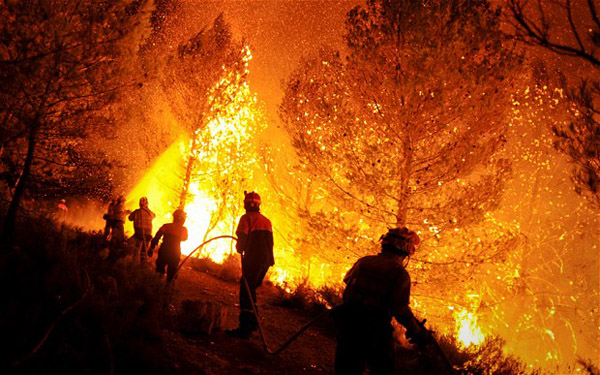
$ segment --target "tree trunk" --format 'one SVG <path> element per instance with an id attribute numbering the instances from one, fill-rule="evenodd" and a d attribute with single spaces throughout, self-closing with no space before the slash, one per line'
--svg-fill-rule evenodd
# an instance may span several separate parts
<path id="1" fill-rule="evenodd" d="M 189 187 L 196 157 L 193 155 L 196 150 L 197 144 L 197 138 L 195 133 L 192 140 L 192 143 L 189 154 L 189 158 L 186 167 L 186 174 L 183 183 L 180 199 L 179 209 L 184 210 L 186 204 Z"/>
<path id="2" fill-rule="evenodd" d="M 400 199 L 398 203 L 398 209 L 396 215 L 396 227 L 402 227 L 406 226 L 408 213 L 408 209 L 411 193 L 409 184 L 412 173 L 413 163 L 412 165 L 413 153 L 412 144 L 409 136 L 409 138 L 405 140 L 403 149 L 404 159 L 401 169 L 400 186 Z"/>
<path id="3" fill-rule="evenodd" d="M 26 157 L 21 175 L 17 184 L 10 203 L 5 220 L 2 237 L 2 242 L 10 245 L 14 237 L 14 233 L 16 225 L 17 215 L 21 199 L 25 190 L 25 187 L 29 177 L 33 161 L 37 140 L 36 141 L 37 127 L 31 127 L 28 139 L 28 148 Z"/>

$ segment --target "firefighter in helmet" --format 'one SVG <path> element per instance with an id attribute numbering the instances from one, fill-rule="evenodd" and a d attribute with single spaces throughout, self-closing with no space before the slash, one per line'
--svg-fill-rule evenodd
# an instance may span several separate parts
<path id="1" fill-rule="evenodd" d="M 226 332 L 229 336 L 248 339 L 258 327 L 258 323 L 252 307 L 252 301 L 256 302 L 256 290 L 262 283 L 268 269 L 274 264 L 273 249 L 273 239 L 272 226 L 270 220 L 260 213 L 261 197 L 255 192 L 245 192 L 244 207 L 246 212 L 240 219 L 236 232 L 237 238 L 236 251 L 242 255 L 242 277 L 240 281 L 240 305 L 239 328 Z"/>
<path id="2" fill-rule="evenodd" d="M 146 258 L 152 236 L 152 221 L 155 217 L 155 215 L 149 208 L 148 200 L 145 196 L 139 199 L 139 208 L 135 210 L 129 215 L 128 219 L 133 222 L 134 230 L 134 234 L 132 238 L 133 239 L 136 250 L 140 257 L 140 261 L 142 264 L 146 262 Z"/>
<path id="3" fill-rule="evenodd" d="M 110 235 L 113 227 L 114 207 L 115 207 L 117 203 L 117 199 L 113 198 L 110 202 L 107 211 L 108 212 L 103 215 L 103 219 L 104 219 L 106 223 L 105 224 L 104 233 L 103 237 L 105 241 L 108 241 Z"/>
<path id="4" fill-rule="evenodd" d="M 424 345 L 427 331 L 419 326 L 409 306 L 410 292 L 410 277 L 405 267 L 405 262 L 415 251 L 415 246 L 419 244 L 419 236 L 414 232 L 405 227 L 391 229 L 381 237 L 381 252 L 376 255 L 366 256 L 358 260 L 343 278 L 346 286 L 343 296 L 343 304 L 333 312 L 338 332 L 335 365 L 335 375 L 362 374 L 365 366 L 369 367 L 371 374 L 394 374 L 394 343 L 392 317 L 406 328 L 409 340 L 420 347 Z"/>
<path id="5" fill-rule="evenodd" d="M 170 284 L 174 278 L 178 269 L 181 252 L 181 247 L 180 242 L 188 240 L 188 233 L 187 229 L 184 225 L 186 218 L 185 212 L 181 209 L 177 209 L 173 214 L 173 222 L 165 224 L 160 228 L 151 242 L 150 250 L 148 252 L 148 256 L 152 258 L 154 250 L 163 236 L 164 238 L 158 252 L 156 263 L 156 272 L 162 276 L 165 272 L 165 268 L 167 268 L 167 283 Z"/>
<path id="6" fill-rule="evenodd" d="M 66 206 L 66 201 L 65 199 L 61 199 L 57 205 L 56 218 L 59 222 L 63 222 L 67 219 L 69 211 L 67 204 Z"/>

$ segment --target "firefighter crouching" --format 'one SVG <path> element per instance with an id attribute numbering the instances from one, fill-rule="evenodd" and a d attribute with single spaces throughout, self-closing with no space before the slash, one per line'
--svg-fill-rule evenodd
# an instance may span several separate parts
<path id="1" fill-rule="evenodd" d="M 244 206 L 246 212 L 240 219 L 236 232 L 237 238 L 236 251 L 242 255 L 242 277 L 240 281 L 240 304 L 239 327 L 226 332 L 229 336 L 239 338 L 248 339 L 254 331 L 258 330 L 258 323 L 252 307 L 252 300 L 256 305 L 256 290 L 261 284 L 270 266 L 274 265 L 273 248 L 273 239 L 272 226 L 270 220 L 259 212 L 261 201 L 260 197 L 256 192 L 245 193 Z M 244 280 L 246 280 L 250 294 L 247 290 Z"/>
<path id="2" fill-rule="evenodd" d="M 163 236 L 164 238 L 158 252 L 156 263 L 156 272 L 163 276 L 166 268 L 167 275 L 167 283 L 170 284 L 176 274 L 178 268 L 181 252 L 181 241 L 185 241 L 189 238 L 187 229 L 184 225 L 186 218 L 185 212 L 178 208 L 173 214 L 173 222 L 165 224 L 160 228 L 151 242 L 150 250 L 148 252 L 148 256 L 152 258 L 154 250 Z"/>
<path id="3" fill-rule="evenodd" d="M 403 261 L 412 255 L 420 240 L 416 233 L 404 227 L 392 229 L 381 238 L 381 254 L 363 257 L 356 262 L 346 275 L 344 279 L 346 286 L 343 296 L 343 305 L 332 313 L 338 330 L 335 366 L 335 375 L 362 374 L 365 366 L 369 367 L 371 375 L 394 374 L 395 346 L 391 321 L 393 317 L 407 329 L 407 336 L 410 341 L 420 346 L 424 346 L 427 331 L 419 326 L 409 306 L 410 292 L 410 278 Z"/>
<path id="4" fill-rule="evenodd" d="M 133 211 L 129 216 L 129 220 L 133 222 L 134 230 L 133 240 L 136 251 L 139 255 L 141 263 L 145 263 L 147 258 L 147 253 L 150 247 L 150 242 L 152 239 L 152 221 L 155 217 L 155 214 L 149 209 L 148 200 L 145 196 L 139 199 L 139 208 Z"/>

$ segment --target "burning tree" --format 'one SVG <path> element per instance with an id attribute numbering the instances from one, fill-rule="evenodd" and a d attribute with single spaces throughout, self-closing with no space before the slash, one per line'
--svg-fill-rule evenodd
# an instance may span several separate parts
<path id="1" fill-rule="evenodd" d="M 242 192 L 252 177 L 256 163 L 251 141 L 265 126 L 257 100 L 248 85 L 249 63 L 252 57 L 249 47 L 233 38 L 229 26 L 222 15 L 217 17 L 211 25 L 200 30 L 175 32 L 172 20 L 181 15 L 176 2 L 165 1 L 153 14 L 153 32 L 143 48 L 143 63 L 150 81 L 143 89 L 144 100 L 164 109 L 163 119 L 149 118 L 151 133 L 162 126 L 159 122 L 167 117 L 170 121 L 169 127 L 179 131 L 179 137 L 155 162 L 129 194 L 132 199 L 147 195 L 157 211 L 157 224 L 167 222 L 173 209 L 177 207 L 186 209 L 189 224 L 198 228 L 184 246 L 184 252 L 189 252 L 215 229 L 228 234 L 235 230 L 232 226 L 240 208 L 239 201 Z M 212 259 L 219 261 L 225 253 L 221 247 Z"/>
<path id="2" fill-rule="evenodd" d="M 23 2 L 3 1 L 0 5 L 0 16 L 3 21 L 0 27 L 0 104 L 3 169 L 8 182 L 15 185 L 4 225 L 4 236 L 10 236 L 13 231 L 21 199 L 32 182 L 43 183 L 44 187 L 51 181 L 64 187 L 68 179 L 73 190 L 99 174 L 105 161 L 86 157 L 82 141 L 92 130 L 105 124 L 98 112 L 114 100 L 116 93 L 133 81 L 123 78 L 124 67 L 119 60 L 128 47 L 135 46 L 137 34 L 133 33 L 141 16 L 145 2 L 112 1 L 94 2 L 36 0 Z M 107 186 L 106 182 L 92 185 Z"/>
<path id="3" fill-rule="evenodd" d="M 516 35 L 521 40 L 530 45 L 542 47 L 556 54 L 574 58 L 581 71 L 577 83 L 573 83 L 573 78 L 561 74 L 559 78 L 571 104 L 568 109 L 572 115 L 572 121 L 567 125 L 552 128 L 556 137 L 555 147 L 570 157 L 573 167 L 573 179 L 578 193 L 588 198 L 596 207 L 600 207 L 600 123 L 598 119 L 600 111 L 600 81 L 597 76 L 600 71 L 600 18 L 596 4 L 592 0 L 582 3 L 569 1 L 547 2 L 539 0 L 533 5 L 521 0 L 509 0 L 509 7 L 512 12 Z M 591 71 L 586 70 L 591 67 Z"/>
<path id="4" fill-rule="evenodd" d="M 348 14 L 346 38 L 349 56 L 343 58 L 335 51 L 322 51 L 320 55 L 307 61 L 289 78 L 281 111 L 284 121 L 298 151 L 315 173 L 326 176 L 347 203 L 351 203 L 363 218 L 385 225 L 416 225 L 428 228 L 435 226 L 437 232 L 475 222 L 495 204 L 507 167 L 502 161 L 492 161 L 492 155 L 502 141 L 500 133 L 506 121 L 511 74 L 516 62 L 498 30 L 497 19 L 484 2 L 436 2 L 425 5 L 411 2 L 387 2 L 369 1 L 367 8 L 356 8 Z M 467 184 L 464 178 L 472 175 L 479 171 L 478 180 Z M 484 173 L 484 167 L 493 169 L 494 173 Z"/>
<path id="5" fill-rule="evenodd" d="M 510 90 L 518 61 L 498 28 L 498 18 L 485 1 L 430 2 L 425 5 L 417 2 L 369 1 L 366 8 L 357 7 L 349 13 L 346 25 L 347 57 L 330 50 L 322 50 L 319 56 L 306 60 L 288 80 L 281 110 L 282 118 L 298 152 L 313 173 L 327 180 L 336 208 L 346 212 L 345 219 L 360 221 L 363 229 L 372 236 L 389 226 L 408 225 L 420 229 L 422 234 L 440 239 L 444 232 L 478 223 L 485 213 L 497 205 L 504 180 L 508 177 L 509 163 L 492 157 L 503 141 L 501 133 L 505 126 L 510 104 Z M 421 257 L 433 262 L 440 251 L 431 246 L 432 252 Z"/>
<path id="6" fill-rule="evenodd" d="M 234 114 L 243 110 L 244 100 L 239 94 L 247 87 L 248 63 L 251 57 L 249 49 L 240 42 L 234 40 L 229 27 L 221 14 L 215 20 L 211 28 L 202 30 L 178 45 L 175 53 L 167 53 L 160 65 L 164 70 L 159 76 L 160 85 L 175 117 L 189 134 L 190 143 L 185 162 L 185 174 L 180 195 L 180 209 L 185 207 L 193 175 L 200 169 L 203 155 L 210 152 L 207 146 L 211 144 L 210 138 L 220 136 L 212 131 L 210 124 L 222 121 L 234 121 Z"/>

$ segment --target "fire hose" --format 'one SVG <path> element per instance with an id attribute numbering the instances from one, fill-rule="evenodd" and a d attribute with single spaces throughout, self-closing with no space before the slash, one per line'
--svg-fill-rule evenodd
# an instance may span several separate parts
<path id="1" fill-rule="evenodd" d="M 257 318 L 257 323 L 260 336 L 263 343 L 264 350 L 269 354 L 276 355 L 280 353 L 284 350 L 303 333 L 311 326 L 316 322 L 331 312 L 331 309 L 328 309 L 318 315 L 302 327 L 276 350 L 270 349 L 268 345 L 260 322 L 260 318 L 247 281 L 243 275 L 242 279 L 250 299 L 254 314 Z"/>
<path id="2" fill-rule="evenodd" d="M 427 343 L 432 345 L 436 353 L 441 359 L 447 369 L 449 374 L 455 374 L 456 372 L 443 350 L 435 338 L 432 334 L 433 332 L 429 330 L 425 327 L 426 319 L 419 321 L 415 316 L 414 319 L 419 327 L 427 333 Z"/>
<path id="3" fill-rule="evenodd" d="M 265 337 L 264 331 L 260 322 L 260 316 L 258 313 L 247 279 L 242 274 L 242 280 L 247 293 L 251 302 L 252 308 L 256 318 L 260 337 L 266 352 L 273 355 L 277 355 L 284 350 L 310 327 L 319 320 L 324 317 L 336 308 L 327 309 L 318 315 L 303 326 L 277 349 L 273 351 L 269 346 Z M 437 341 L 429 331 L 425 327 L 426 320 L 420 321 L 418 319 L 414 318 L 418 325 L 426 332 L 428 332 L 428 343 L 432 345 L 436 353 L 441 359 L 450 374 L 454 374 L 455 370 Z M 222 235 L 207 240 L 195 248 L 184 260 L 178 267 L 177 272 L 190 257 L 194 253 L 213 240 L 224 238 L 229 238 L 237 241 L 236 237 L 228 235 Z"/>
<path id="4" fill-rule="evenodd" d="M 287 348 L 287 347 L 301 335 L 311 326 L 316 322 L 328 314 L 332 310 L 328 309 L 321 313 L 303 326 L 279 347 L 275 350 L 271 349 L 268 344 L 260 320 L 260 315 L 259 315 L 246 278 L 242 274 L 242 280 L 250 299 L 253 311 L 257 319 L 258 330 L 260 335 L 263 346 L 266 352 L 273 355 L 277 355 Z M 236 237 L 228 235 L 223 235 L 211 238 L 198 245 L 180 264 L 177 269 L 177 274 L 185 262 L 197 251 L 207 244 L 214 240 L 228 238 L 237 241 Z"/>

